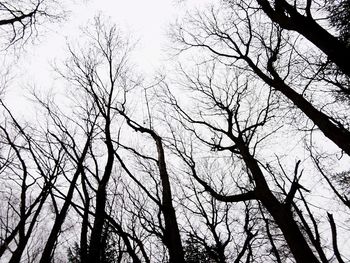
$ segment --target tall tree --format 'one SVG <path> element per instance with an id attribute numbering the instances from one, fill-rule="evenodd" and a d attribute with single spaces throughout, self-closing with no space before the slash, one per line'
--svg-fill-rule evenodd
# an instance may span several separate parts
<path id="1" fill-rule="evenodd" d="M 248 3 L 244 2 L 235 3 L 231 1 L 231 9 L 226 10 L 222 8 L 212 8 L 206 12 L 196 14 L 184 19 L 184 23 L 178 25 L 174 31 L 174 37 L 180 45 L 178 48 L 183 51 L 193 47 L 203 48 L 209 51 L 215 59 L 234 68 L 244 69 L 248 72 L 252 72 L 268 86 L 273 88 L 286 98 L 296 107 L 300 110 L 318 127 L 320 131 L 346 153 L 350 156 L 350 132 L 341 120 L 325 113 L 306 98 L 305 94 L 311 85 L 315 82 L 316 77 L 304 78 L 299 67 L 312 67 L 311 63 L 300 58 L 301 51 L 296 44 L 297 39 L 291 42 L 289 34 L 279 26 L 265 21 L 259 17 L 255 8 Z M 297 81 L 297 85 L 292 84 Z"/>
<path id="2" fill-rule="evenodd" d="M 259 201 L 268 211 L 283 234 L 286 241 L 297 262 L 319 262 L 313 251 L 294 218 L 291 203 L 295 196 L 296 191 L 300 186 L 297 179 L 293 182 L 283 201 L 275 195 L 272 190 L 260 161 L 257 158 L 256 149 L 264 138 L 259 139 L 259 134 L 269 122 L 273 120 L 273 113 L 276 106 L 270 92 L 265 93 L 265 105 L 261 104 L 263 93 L 261 93 L 258 100 L 251 97 L 254 92 L 260 93 L 254 85 L 247 80 L 242 80 L 238 72 L 231 77 L 227 77 L 221 82 L 216 68 L 210 66 L 203 71 L 199 69 L 193 76 L 184 71 L 187 87 L 193 93 L 197 106 L 197 111 L 187 111 L 167 89 L 169 104 L 175 108 L 175 118 L 200 141 L 215 151 L 222 152 L 226 151 L 236 157 L 235 165 L 240 164 L 246 173 L 247 180 L 244 185 L 238 184 L 239 193 L 231 194 L 222 194 L 223 190 L 216 190 L 200 176 L 201 171 L 198 167 L 198 163 L 193 155 L 193 150 L 186 147 L 177 147 L 178 154 L 188 167 L 189 172 L 201 185 L 207 191 L 215 198 L 224 202 L 245 202 L 251 200 Z"/>

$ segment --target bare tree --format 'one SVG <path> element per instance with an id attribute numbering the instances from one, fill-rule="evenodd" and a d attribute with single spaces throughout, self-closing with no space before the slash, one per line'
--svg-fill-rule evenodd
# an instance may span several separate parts
<path id="1" fill-rule="evenodd" d="M 255 8 L 244 2 L 238 2 L 226 13 L 221 9 L 211 8 L 208 13 L 199 13 L 189 17 L 183 25 L 179 24 L 173 36 L 180 42 L 180 50 L 184 51 L 192 47 L 198 47 L 209 51 L 214 58 L 227 65 L 251 72 L 268 86 L 273 88 L 286 98 L 296 107 L 304 113 L 319 129 L 322 133 L 350 156 L 350 147 L 349 143 L 350 133 L 346 126 L 340 118 L 329 116 L 306 99 L 305 93 L 315 78 L 298 80 L 299 67 L 305 67 L 301 61 L 299 55 L 302 51 L 298 50 L 296 44 L 290 43 L 290 36 L 281 28 L 258 18 Z M 231 19 L 230 23 L 225 19 Z M 296 88 L 300 89 L 300 94 Z"/>
<path id="2" fill-rule="evenodd" d="M 52 256 L 57 240 L 58 236 L 61 231 L 62 224 L 63 224 L 72 201 L 76 183 L 81 175 L 84 168 L 84 164 L 92 138 L 95 127 L 95 120 L 93 119 L 91 123 L 87 124 L 89 129 L 86 132 L 86 140 L 84 144 L 82 149 L 77 148 L 78 143 L 74 140 L 74 136 L 70 133 L 62 135 L 69 137 L 70 141 L 61 140 L 57 135 L 53 135 L 54 138 L 56 138 L 58 143 L 62 145 L 63 148 L 76 165 L 76 169 L 72 174 L 70 179 L 68 174 L 64 174 L 65 177 L 69 178 L 69 185 L 68 190 L 64 197 L 65 199 L 60 211 L 57 211 L 56 218 L 41 257 L 40 262 L 47 262 L 51 260 Z M 58 127 L 65 133 L 69 130 L 64 127 Z"/>
<path id="3" fill-rule="evenodd" d="M 52 0 L 31 0 L 9 1 L 5 0 L 0 2 L 0 23 L 2 43 L 7 48 L 17 43 L 25 43 L 30 39 L 38 35 L 38 29 L 41 25 L 50 21 L 61 20 L 64 16 L 64 12 L 58 1 Z"/>
<path id="4" fill-rule="evenodd" d="M 255 241 L 258 231 L 254 229 L 256 222 L 251 218 L 253 213 L 251 211 L 249 202 L 244 209 L 237 205 L 230 203 L 225 203 L 218 201 L 210 195 L 204 193 L 198 189 L 198 185 L 190 178 L 190 184 L 187 190 L 183 178 L 181 183 L 185 193 L 181 199 L 186 220 L 186 224 L 183 231 L 187 234 L 188 238 L 187 258 L 195 256 L 191 250 L 191 246 L 198 245 L 202 249 L 202 253 L 206 256 L 209 261 L 221 263 L 228 262 L 241 262 L 246 255 L 246 262 L 249 262 L 249 257 L 254 256 L 249 253 L 249 249 Z"/>
<path id="5" fill-rule="evenodd" d="M 325 53 L 329 59 L 337 65 L 345 74 L 350 75 L 350 55 L 349 46 L 340 39 L 332 35 L 332 33 L 320 25 L 317 21 L 320 17 L 320 6 L 325 5 L 329 5 L 329 3 L 320 1 L 319 2 L 307 1 L 293 4 L 287 1 L 283 0 L 267 1 L 269 0 L 256 0 L 257 4 L 270 19 L 284 29 L 298 32 Z M 233 3 L 234 1 L 229 0 L 228 3 Z"/>
<path id="6" fill-rule="evenodd" d="M 0 252 L 0 258 L 7 249 L 11 248 L 11 242 L 17 243 L 9 262 L 20 262 L 20 261 L 37 225 L 44 206 L 55 182 L 65 168 L 65 155 L 61 147 L 55 145 L 50 142 L 48 133 L 42 133 L 38 130 L 34 128 L 26 126 L 23 127 L 15 118 L 6 106 L 1 102 L 3 107 L 9 116 L 9 120 L 1 128 L 5 140 L 1 143 L 8 144 L 14 153 L 15 158 L 12 164 L 8 163 L 11 172 L 6 176 L 16 184 L 20 186 L 20 197 L 19 210 L 15 211 L 19 220 L 10 233 L 4 239 L 1 243 Z M 11 131 L 15 132 L 17 135 L 12 138 Z M 47 140 L 38 141 L 37 138 L 46 138 Z M 9 203 L 12 208 L 15 209 L 15 204 Z M 2 170 L 4 175 L 8 173 L 6 170 Z M 12 169 L 9 165 L 13 165 Z"/>
<path id="7" fill-rule="evenodd" d="M 200 142 L 218 152 L 228 152 L 236 157 L 235 165 L 240 164 L 245 173 L 246 180 L 241 183 L 237 183 L 237 190 L 229 187 L 231 194 L 225 193 L 223 189 L 217 190 L 208 182 L 201 178 L 202 171 L 193 153 L 193 146 L 186 147 L 176 135 L 175 139 L 179 141 L 177 149 L 178 155 L 188 167 L 188 173 L 196 179 L 201 186 L 215 198 L 224 202 L 243 202 L 251 200 L 258 200 L 271 215 L 281 231 L 294 257 L 297 262 L 319 262 L 295 220 L 291 207 L 291 203 L 295 196 L 296 190 L 301 187 L 297 180 L 292 182 L 289 191 L 283 200 L 274 194 L 269 185 L 267 177 L 261 164 L 257 157 L 256 151 L 258 146 L 266 137 L 261 135 L 264 129 L 273 119 L 273 113 L 276 105 L 270 92 L 266 93 L 264 101 L 261 92 L 258 101 L 252 98 L 254 82 L 250 83 L 238 74 L 220 81 L 219 80 L 222 75 L 216 73 L 215 67 L 206 67 L 204 71 L 198 70 L 192 76 L 184 70 L 185 86 L 191 91 L 197 105 L 197 111 L 187 111 L 165 85 L 165 91 L 168 97 L 168 104 L 175 109 L 174 118 Z M 269 134 L 274 134 L 273 129 Z M 261 104 L 263 100 L 265 104 Z"/>
<path id="8" fill-rule="evenodd" d="M 88 214 L 93 207 L 88 200 L 89 194 L 84 188 L 85 202 L 84 230 L 81 234 L 84 241 L 80 240 L 83 248 L 82 260 L 84 258 L 89 262 L 102 262 L 104 238 L 107 224 L 117 229 L 119 234 L 123 234 L 122 229 L 118 227 L 117 221 L 111 224 L 110 220 L 106 220 L 107 191 L 109 182 L 115 172 L 116 159 L 115 159 L 116 143 L 119 129 L 115 108 L 117 101 L 123 98 L 125 90 L 132 89 L 137 83 L 132 79 L 129 71 L 128 60 L 130 45 L 122 36 L 115 25 L 104 24 L 101 17 L 96 17 L 92 28 L 85 31 L 89 44 L 88 49 L 82 48 L 76 51 L 70 46 L 70 54 L 71 58 L 67 61 L 65 70 L 62 74 L 72 85 L 79 88 L 82 96 L 86 99 L 87 105 L 82 105 L 84 112 L 82 117 L 86 119 L 95 118 L 92 132 L 84 148 L 84 155 L 90 160 L 88 168 L 81 167 L 79 174 L 83 175 L 83 187 L 89 184 L 93 191 L 95 196 L 94 200 L 93 220 L 88 245 L 87 241 L 87 224 L 89 220 Z M 105 152 L 100 156 L 96 152 L 104 144 Z M 102 140 L 90 139 L 96 136 L 101 136 Z M 78 177 L 74 177 L 75 181 L 71 184 L 73 188 Z M 101 167 L 101 162 L 105 162 L 104 168 Z M 70 202 L 66 196 L 65 201 Z"/>
<path id="9" fill-rule="evenodd" d="M 181 239 L 179 228 L 173 202 L 173 197 L 172 193 L 169 173 L 167 167 L 166 156 L 162 137 L 154 130 L 152 126 L 149 128 L 139 124 L 128 116 L 126 112 L 125 102 L 118 107 L 118 113 L 124 117 L 127 123 L 134 131 L 146 134 L 151 137 L 157 152 L 157 157 L 149 157 L 130 148 L 135 154 L 142 158 L 156 163 L 158 171 L 157 172 L 160 179 L 161 187 L 160 199 L 153 197 L 152 198 L 157 204 L 159 206 L 159 210 L 162 214 L 164 218 L 164 224 L 163 235 L 164 243 L 167 247 L 169 251 L 169 258 L 170 262 L 184 262 L 184 254 Z M 123 163 L 121 156 L 117 155 L 118 160 L 122 163 L 123 168 L 126 169 L 128 174 L 134 178 L 135 178 L 127 167 Z M 139 186 L 142 183 L 138 182 Z M 149 193 L 145 188 L 145 191 Z"/>

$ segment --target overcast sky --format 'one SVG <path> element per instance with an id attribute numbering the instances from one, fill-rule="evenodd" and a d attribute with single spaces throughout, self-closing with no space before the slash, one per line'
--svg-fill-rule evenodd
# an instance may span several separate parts
<path id="1" fill-rule="evenodd" d="M 17 109 L 20 115 L 31 116 L 29 111 L 23 111 L 23 106 L 28 102 L 25 97 L 28 94 L 25 89 L 34 87 L 45 92 L 55 86 L 55 90 L 62 88 L 59 82 L 53 80 L 58 76 L 51 66 L 55 62 L 59 62 L 67 58 L 67 42 L 71 41 L 78 36 L 82 28 L 97 15 L 100 14 L 114 22 L 125 34 L 130 35 L 133 41 L 137 41 L 137 45 L 133 53 L 133 62 L 141 72 L 151 78 L 153 74 L 160 68 L 164 69 L 164 65 L 169 57 L 166 52 L 170 42 L 167 35 L 170 24 L 182 15 L 188 10 L 197 8 L 201 8 L 213 2 L 209 0 L 127 0 L 76 0 L 72 1 L 68 0 L 67 9 L 69 13 L 66 20 L 60 23 L 45 25 L 39 28 L 40 37 L 35 41 L 35 45 L 26 44 L 26 52 L 20 53 L 20 59 L 13 64 L 11 71 L 12 82 L 6 92 L 6 100 L 12 109 Z"/>
<path id="2" fill-rule="evenodd" d="M 99 13 L 115 22 L 126 34 L 130 34 L 133 40 L 138 41 L 137 47 L 134 52 L 135 63 L 146 73 L 151 73 L 158 69 L 167 57 L 165 51 L 168 44 L 167 33 L 169 29 L 169 25 L 178 17 L 185 12 L 185 10 L 202 7 L 210 2 L 209 0 L 188 0 L 184 1 L 174 0 L 130 0 L 126 1 L 120 0 L 92 0 L 86 1 L 80 0 L 76 0 L 75 3 L 69 6 L 70 12 L 67 21 L 51 27 L 40 39 L 40 43 L 33 47 L 22 57 L 19 69 L 25 83 L 27 79 L 40 85 L 47 82 L 51 77 L 49 63 L 56 59 L 64 58 L 66 55 L 66 43 L 77 35 L 81 27 L 85 27 L 86 23 Z"/>

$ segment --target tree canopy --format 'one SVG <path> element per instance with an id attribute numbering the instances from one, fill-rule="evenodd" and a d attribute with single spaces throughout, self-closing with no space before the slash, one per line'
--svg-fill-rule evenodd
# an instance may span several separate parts
<path id="1" fill-rule="evenodd" d="M 26 262 L 63 262 L 78 263 L 147 262 L 194 263 L 287 262 L 308 263 L 349 262 L 349 215 L 350 149 L 349 88 L 350 64 L 349 39 L 349 1 L 225 0 L 215 2 L 203 9 L 189 10 L 168 27 L 172 60 L 167 60 L 167 70 L 151 76 L 143 76 L 130 59 L 138 48 L 123 29 L 101 14 L 96 15 L 82 31 L 79 41 L 68 41 L 64 58 L 60 57 L 54 67 L 59 80 L 53 90 L 30 89 L 29 102 L 35 114 L 35 121 L 21 117 L 22 108 L 14 109 L 5 93 L 1 99 L 0 148 L 0 261 L 13 263 Z M 0 1 L 0 27 L 4 46 L 17 48 L 36 35 L 43 23 L 58 21 L 67 10 L 56 9 L 58 2 L 46 0 Z"/>

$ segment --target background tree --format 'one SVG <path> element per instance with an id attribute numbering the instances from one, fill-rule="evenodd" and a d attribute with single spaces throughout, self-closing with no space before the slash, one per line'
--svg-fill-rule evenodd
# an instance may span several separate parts
<path id="1" fill-rule="evenodd" d="M 24 44 L 34 37 L 38 36 L 38 28 L 47 23 L 54 21 L 61 20 L 64 16 L 62 4 L 54 0 L 31 0 L 9 1 L 5 0 L 0 2 L 0 17 L 1 37 L 2 38 L 1 43 L 5 49 L 16 44 Z"/>

